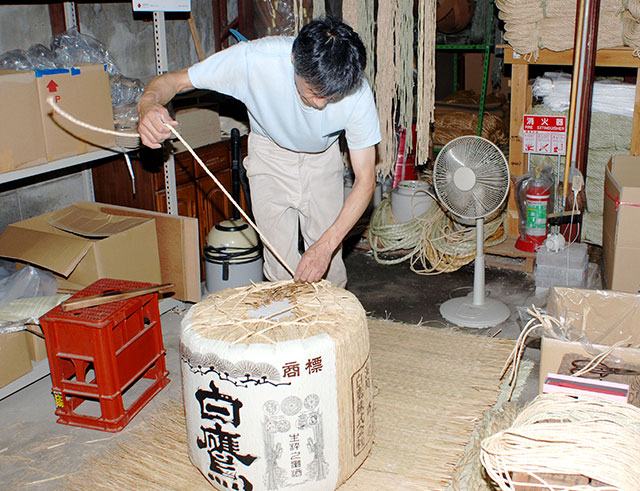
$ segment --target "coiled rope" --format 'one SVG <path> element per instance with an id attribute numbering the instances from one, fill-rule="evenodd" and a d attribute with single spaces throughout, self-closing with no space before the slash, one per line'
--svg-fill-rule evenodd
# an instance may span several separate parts
<path id="1" fill-rule="evenodd" d="M 501 431 L 482 441 L 480 459 L 488 474 L 501 490 L 527 489 L 552 491 L 583 490 L 604 490 L 637 491 L 640 481 L 640 409 L 630 404 L 607 401 L 590 397 L 575 398 L 564 394 L 541 394 L 521 412 L 508 429 Z M 564 479 L 558 482 L 558 476 L 574 476 L 582 481 L 571 484 Z M 523 474 L 529 477 L 524 483 L 515 473 Z M 586 484 L 590 479 L 597 481 Z"/>
<path id="2" fill-rule="evenodd" d="M 371 219 L 368 232 L 368 239 L 376 262 L 387 265 L 396 264 L 409 260 L 411 270 L 417 274 L 430 275 L 456 271 L 474 260 L 476 251 L 475 228 L 463 225 L 451 219 L 440 206 L 434 204 L 422 215 L 404 223 L 395 223 L 391 208 L 391 199 L 387 196 L 375 210 Z M 484 228 L 485 246 L 497 245 L 507 239 L 504 229 L 504 215 L 502 214 L 493 220 L 486 223 Z M 408 250 L 402 256 L 393 258 L 383 257 L 389 252 Z"/>

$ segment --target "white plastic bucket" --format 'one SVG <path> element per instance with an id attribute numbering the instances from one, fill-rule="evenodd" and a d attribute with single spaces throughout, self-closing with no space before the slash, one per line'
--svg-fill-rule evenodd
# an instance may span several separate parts
<path id="1" fill-rule="evenodd" d="M 396 188 L 391 193 L 391 205 L 393 215 L 397 223 L 404 223 L 409 221 L 424 214 L 434 205 L 434 201 L 430 194 L 428 194 L 429 186 L 427 182 L 416 180 L 406 180 L 400 182 Z"/>

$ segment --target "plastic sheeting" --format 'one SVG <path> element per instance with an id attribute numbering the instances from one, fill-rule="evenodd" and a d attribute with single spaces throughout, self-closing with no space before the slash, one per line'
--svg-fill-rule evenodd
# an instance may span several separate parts
<path id="1" fill-rule="evenodd" d="M 592 104 L 592 111 L 620 115 L 632 118 L 635 99 L 635 85 L 623 83 L 615 80 L 604 80 L 594 82 Z M 533 96 L 542 98 L 545 106 L 554 111 L 568 111 L 571 87 L 571 76 L 563 73 L 548 72 L 542 77 L 537 77 L 532 88 Z"/>

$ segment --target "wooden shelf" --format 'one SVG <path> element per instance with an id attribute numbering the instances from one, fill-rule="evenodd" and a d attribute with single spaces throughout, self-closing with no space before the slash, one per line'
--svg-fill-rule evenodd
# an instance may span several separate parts
<path id="1" fill-rule="evenodd" d="M 573 65 L 573 50 L 556 52 L 545 49 L 540 50 L 537 58 L 526 56 L 517 55 L 510 46 L 503 46 L 505 63 L 512 64 L 509 135 L 509 162 L 510 172 L 513 177 L 521 176 L 528 171 L 528 156 L 522 152 L 522 144 L 520 133 L 524 114 L 528 112 L 532 105 L 531 88 L 529 82 L 529 65 L 550 65 L 569 66 Z M 633 55 L 633 49 L 625 47 L 598 50 L 596 57 L 596 66 L 608 67 L 635 68 L 640 81 L 640 58 Z M 636 84 L 636 90 L 630 151 L 631 155 L 640 155 L 640 84 Z M 510 237 L 516 237 L 518 233 L 518 212 L 513 187 L 509 197 L 507 216 L 507 232 Z"/>
<path id="2" fill-rule="evenodd" d="M 504 46 L 504 62 L 508 64 L 519 65 L 553 65 L 568 66 L 573 65 L 573 50 L 557 51 L 553 51 L 546 49 L 540 49 L 536 60 L 531 56 L 527 56 L 516 54 L 510 46 Z M 596 56 L 596 66 L 609 67 L 617 67 L 640 68 L 640 58 L 634 55 L 634 49 L 626 47 L 618 47 L 598 50 Z"/>

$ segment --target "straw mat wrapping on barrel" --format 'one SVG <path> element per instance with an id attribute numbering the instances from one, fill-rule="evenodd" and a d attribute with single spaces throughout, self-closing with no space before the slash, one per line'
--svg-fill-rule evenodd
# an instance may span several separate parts
<path id="1" fill-rule="evenodd" d="M 370 456 L 356 473 L 341 487 L 341 491 L 362 490 L 437 490 L 447 486 L 475 427 L 481 421 L 483 412 L 495 403 L 499 393 L 498 378 L 503 365 L 513 346 L 511 341 L 466 334 L 447 329 L 413 326 L 382 320 L 369 319 L 374 395 L 374 415 L 375 421 L 374 444 Z M 153 490 L 165 489 L 207 491 L 212 487 L 189 461 L 182 403 L 171 400 L 166 406 L 129 433 L 127 439 L 100 458 L 86 464 L 83 472 L 74 475 L 68 483 L 69 489 L 79 490 L 118 489 Z"/>
<path id="2" fill-rule="evenodd" d="M 373 419 L 369 340 L 365 311 L 354 295 L 325 281 L 313 285 L 285 281 L 224 290 L 211 295 L 192 307 L 183 320 L 180 344 L 183 389 L 190 459 L 216 488 L 267 490 L 284 488 L 308 491 L 333 489 L 348 478 L 362 463 L 370 451 L 373 434 Z M 220 438 L 233 438 L 233 452 L 223 447 Z"/>

